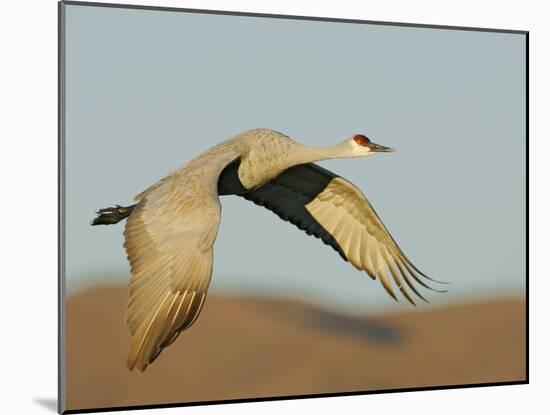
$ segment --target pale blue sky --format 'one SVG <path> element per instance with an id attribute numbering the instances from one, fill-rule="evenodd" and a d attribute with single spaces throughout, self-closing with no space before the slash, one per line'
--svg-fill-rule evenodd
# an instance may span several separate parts
<path id="1" fill-rule="evenodd" d="M 123 225 L 93 228 L 88 224 L 97 208 L 131 203 L 134 195 L 209 147 L 241 131 L 259 127 L 276 129 L 307 145 L 331 145 L 357 133 L 365 133 L 376 142 L 399 149 L 396 153 L 376 155 L 366 159 L 335 160 L 319 163 L 353 182 L 365 193 L 401 247 L 421 270 L 433 277 L 453 282 L 449 295 L 427 294 L 434 304 L 496 295 L 524 293 L 525 263 L 525 36 L 512 34 L 181 13 L 67 5 L 67 122 L 66 126 L 67 172 L 67 285 L 69 292 L 102 279 L 125 284 L 129 275 L 122 235 Z M 331 249 L 263 209 L 238 197 L 224 197 L 221 227 L 215 247 L 215 262 L 211 290 L 245 294 L 286 295 L 354 311 L 390 307 L 409 308 L 404 301 L 396 306 L 379 284 L 346 263 Z"/>

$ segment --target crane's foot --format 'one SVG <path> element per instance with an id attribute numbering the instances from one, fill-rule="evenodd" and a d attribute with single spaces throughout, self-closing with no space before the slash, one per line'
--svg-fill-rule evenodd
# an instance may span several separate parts
<path id="1" fill-rule="evenodd" d="M 128 217 L 131 213 L 135 205 L 124 207 L 119 205 L 115 205 L 115 207 L 111 207 L 102 209 L 96 211 L 97 217 L 92 220 L 91 225 L 110 225 L 115 224 Z"/>

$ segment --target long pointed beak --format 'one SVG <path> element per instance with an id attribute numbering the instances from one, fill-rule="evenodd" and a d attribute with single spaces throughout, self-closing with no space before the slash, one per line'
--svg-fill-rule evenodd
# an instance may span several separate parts
<path id="1" fill-rule="evenodd" d="M 369 145 L 371 151 L 376 152 L 391 152 L 395 151 L 395 149 L 388 147 L 387 147 L 374 143 L 371 142 Z"/>

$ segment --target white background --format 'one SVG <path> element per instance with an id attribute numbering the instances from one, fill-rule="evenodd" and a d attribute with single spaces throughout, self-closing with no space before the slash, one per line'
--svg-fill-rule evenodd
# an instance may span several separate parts
<path id="1" fill-rule="evenodd" d="M 1 188 L 0 218 L 3 267 L 0 278 L 2 282 L 1 316 L 2 396 L 2 413 L 53 413 L 51 407 L 57 388 L 57 141 L 57 6 L 53 0 L 4 1 L 0 15 L 0 41 L 2 62 L 0 66 L 0 136 L 2 147 L 0 151 Z M 548 389 L 548 329 L 546 323 L 547 308 L 544 296 L 549 291 L 544 240 L 548 220 L 545 214 L 549 208 L 544 183 L 548 173 L 544 159 L 548 146 L 547 76 L 550 72 L 548 55 L 549 39 L 548 15 L 544 9 L 544 2 L 476 1 L 391 1 L 375 2 L 282 0 L 256 1 L 232 0 L 210 1 L 144 1 L 131 3 L 154 5 L 343 18 L 514 29 L 530 31 L 530 219 L 530 290 L 531 300 L 530 385 L 317 399 L 144 411 L 139 413 L 237 414 L 276 413 L 283 411 L 345 412 L 351 414 L 404 412 L 430 414 L 462 414 L 466 411 L 513 414 L 533 408 L 534 414 L 547 411 L 545 396 Z"/>

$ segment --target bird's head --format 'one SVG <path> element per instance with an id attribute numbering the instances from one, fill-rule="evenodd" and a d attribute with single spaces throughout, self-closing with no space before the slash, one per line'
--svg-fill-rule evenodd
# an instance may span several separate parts
<path id="1" fill-rule="evenodd" d="M 392 148 L 386 147 L 372 142 L 367 136 L 360 134 L 356 134 L 351 138 L 343 142 L 348 145 L 352 155 L 357 157 L 371 155 L 378 152 L 391 152 L 396 151 Z"/>
<path id="2" fill-rule="evenodd" d="M 374 143 L 366 136 L 361 134 L 357 134 L 333 146 L 327 147 L 311 147 L 298 144 L 297 150 L 299 157 L 295 157 L 291 160 L 296 164 L 298 158 L 298 163 L 301 164 L 323 160 L 341 158 L 351 158 L 368 156 L 380 152 L 392 152 L 396 150 Z"/>

